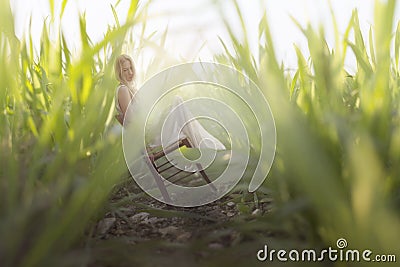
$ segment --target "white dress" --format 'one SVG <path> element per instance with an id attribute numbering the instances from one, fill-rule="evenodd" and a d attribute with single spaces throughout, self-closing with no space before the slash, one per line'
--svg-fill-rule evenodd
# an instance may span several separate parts
<path id="1" fill-rule="evenodd" d="M 151 141 L 150 146 L 158 146 L 163 144 L 167 147 L 186 137 L 194 148 L 207 148 L 215 150 L 224 150 L 227 148 L 220 141 L 206 130 L 194 117 L 190 111 L 184 103 L 183 99 L 179 96 L 175 96 L 167 117 L 162 123 L 163 132 L 158 133 L 155 138 Z M 115 97 L 116 101 L 116 108 L 118 113 L 122 115 L 122 112 L 118 100 L 118 91 L 123 85 L 117 88 Z M 129 90 L 129 91 L 133 97 L 133 93 Z"/>

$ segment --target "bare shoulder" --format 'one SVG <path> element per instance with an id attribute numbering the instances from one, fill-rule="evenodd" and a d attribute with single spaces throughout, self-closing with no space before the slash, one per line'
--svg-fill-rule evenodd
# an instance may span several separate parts
<path id="1" fill-rule="evenodd" d="M 128 88 L 126 85 L 120 85 L 117 87 L 117 91 L 119 92 L 124 91 L 128 92 L 129 89 Z"/>
<path id="2" fill-rule="evenodd" d="M 120 85 L 117 90 L 118 90 L 118 95 L 121 96 L 130 96 L 129 90 L 127 86 L 125 85 Z"/>

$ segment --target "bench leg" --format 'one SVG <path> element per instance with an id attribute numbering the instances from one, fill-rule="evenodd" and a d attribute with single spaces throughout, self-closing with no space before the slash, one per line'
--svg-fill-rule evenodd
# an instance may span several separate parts
<path id="1" fill-rule="evenodd" d="M 156 171 L 156 167 L 154 163 L 149 159 L 147 159 L 146 162 L 148 165 L 150 169 L 158 187 L 162 195 L 164 200 L 169 203 L 171 203 L 171 199 L 166 189 L 164 182 L 160 176 L 160 174 Z"/>

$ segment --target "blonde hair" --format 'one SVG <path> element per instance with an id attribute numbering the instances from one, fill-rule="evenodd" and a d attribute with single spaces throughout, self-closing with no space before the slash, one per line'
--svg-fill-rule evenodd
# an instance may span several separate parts
<path id="1" fill-rule="evenodd" d="M 126 85 L 129 89 L 134 90 L 134 81 L 136 77 L 136 71 L 135 66 L 133 60 L 130 56 L 125 54 L 121 54 L 116 58 L 114 68 L 116 78 L 121 84 Z M 133 81 L 131 82 L 126 81 L 123 77 L 122 72 L 122 65 L 125 61 L 129 61 L 132 67 L 133 71 Z"/>

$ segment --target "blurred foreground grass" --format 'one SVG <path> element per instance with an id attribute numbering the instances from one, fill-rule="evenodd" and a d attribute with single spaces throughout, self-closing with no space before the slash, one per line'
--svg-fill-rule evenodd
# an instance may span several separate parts
<path id="1" fill-rule="evenodd" d="M 0 59 L 0 105 L 1 109 L 0 120 L 1 151 L 0 160 L 0 235 L 2 239 L 0 243 L 0 257 L 2 266 L 55 266 L 54 259 L 63 259 L 60 255 L 73 244 L 82 239 L 88 224 L 93 224 L 114 185 L 119 181 L 124 168 L 124 162 L 121 151 L 120 136 L 110 131 L 113 122 L 114 108 L 113 104 L 115 80 L 112 76 L 114 58 L 120 53 L 126 35 L 134 20 L 137 2 L 132 1 L 126 24 L 110 27 L 102 41 L 96 44 L 92 43 L 87 35 L 85 16 L 80 17 L 80 42 L 82 49 L 79 55 L 72 55 L 60 28 L 55 40 L 50 38 L 48 23 L 44 21 L 39 53 L 34 53 L 34 46 L 31 38 L 19 40 L 14 35 L 14 20 L 7 0 L 2 0 L 0 4 L 1 8 Z M 50 21 L 56 16 L 63 16 L 59 14 L 52 14 Z M 50 6 L 54 6 L 53 1 L 49 1 Z M 63 1 L 63 9 L 67 1 Z"/>
<path id="2" fill-rule="evenodd" d="M 277 247 L 297 247 L 302 243 L 307 247 L 335 247 L 337 238 L 345 237 L 352 249 L 370 249 L 375 253 L 399 255 L 400 161 L 399 65 L 400 25 L 393 36 L 392 26 L 395 1 L 391 0 L 384 2 L 376 1 L 374 26 L 367 39 L 361 35 L 357 12 L 353 13 L 343 37 L 337 32 L 335 47 L 328 47 L 322 30 L 308 26 L 300 29 L 308 39 L 310 58 L 305 58 L 297 47 L 298 69 L 293 73 L 287 73 L 276 59 L 266 16 L 259 23 L 259 58 L 253 58 L 247 38 L 238 39 L 228 21 L 230 40 L 222 40 L 223 46 L 235 48 L 215 57 L 216 61 L 231 65 L 248 75 L 262 90 L 269 100 L 275 119 L 278 141 L 275 162 L 267 180 L 257 193 L 247 194 L 240 185 L 236 191 L 242 192 L 241 217 L 230 224 L 247 238 L 204 265 L 219 266 L 223 263 L 233 266 L 243 265 L 245 257 L 255 257 L 261 243 L 273 244 Z M 112 74 L 113 60 L 121 51 L 130 29 L 135 22 L 136 2 L 132 1 L 125 24 L 111 27 L 101 42 L 93 45 L 87 36 L 84 16 L 80 20 L 82 52 L 72 56 L 61 31 L 55 41 L 51 41 L 44 23 L 39 55 L 35 55 L 32 40 L 17 40 L 14 34 L 13 18 L 7 0 L 1 0 L 0 19 L 0 149 L 0 252 L 1 266 L 56 266 L 71 248 L 83 246 L 88 230 L 101 215 L 111 191 L 118 182 L 125 169 L 119 135 L 112 134 L 115 83 Z M 263 191 L 273 195 L 275 206 L 274 212 L 254 217 L 251 213 Z M 357 72 L 348 74 L 343 64 L 348 53 L 356 55 Z M 138 257 L 152 257 L 150 248 L 144 245 L 131 255 Z M 119 243 L 114 246 L 116 254 L 121 255 L 126 246 Z M 278 232 L 283 234 L 275 238 L 261 233 Z M 87 259 L 74 259 L 84 266 Z M 242 19 L 238 8 L 238 20 Z M 337 266 L 347 265 L 339 262 Z"/>
<path id="3" fill-rule="evenodd" d="M 227 49 L 225 54 L 216 56 L 218 60 L 243 71 L 257 83 L 269 100 L 276 122 L 278 142 L 274 165 L 264 186 L 272 189 L 274 198 L 278 203 L 277 210 L 291 210 L 285 221 L 292 221 L 286 232 L 294 234 L 299 230 L 305 235 L 308 244 L 323 242 L 334 247 L 337 239 L 345 237 L 352 248 L 369 248 L 377 253 L 399 254 L 400 247 L 397 241 L 399 237 L 399 210 L 400 154 L 399 71 L 400 23 L 393 36 L 394 13 L 396 1 L 375 1 L 374 24 L 367 39 L 361 33 L 357 11 L 354 11 L 345 33 L 339 33 L 333 13 L 332 18 L 336 37 L 334 47 L 329 47 L 322 28 L 315 29 L 312 25 L 303 26 L 295 20 L 308 42 L 310 58 L 306 58 L 295 45 L 298 61 L 298 69 L 293 73 L 289 73 L 277 62 L 266 16 L 259 22 L 259 58 L 253 58 L 246 38 L 240 40 L 234 33 L 232 26 L 227 22 L 234 51 Z M 348 52 L 355 55 L 357 69 L 355 73 L 347 72 L 344 64 Z M 243 19 L 239 7 L 235 2 L 239 21 Z M 246 30 L 243 26 L 242 36 L 246 36 Z"/>

